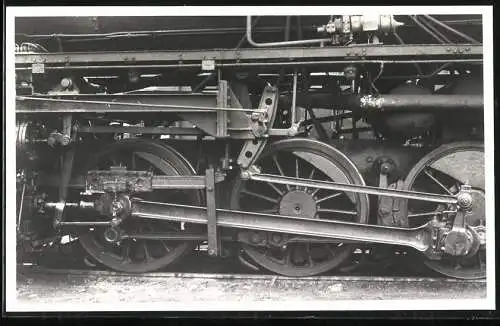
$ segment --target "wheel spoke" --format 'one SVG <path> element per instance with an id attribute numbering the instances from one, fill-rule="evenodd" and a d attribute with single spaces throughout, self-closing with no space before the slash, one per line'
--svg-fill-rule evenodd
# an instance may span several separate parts
<path id="1" fill-rule="evenodd" d="M 167 253 L 171 251 L 170 247 L 166 244 L 166 242 L 162 240 L 163 241 L 160 241 L 162 245 L 165 249 L 165 250 Z"/>
<path id="2" fill-rule="evenodd" d="M 309 267 L 313 267 L 315 265 L 312 258 L 311 251 L 311 245 L 312 244 L 308 243 L 306 245 L 306 250 L 308 257 L 308 259 Z"/>
<path id="3" fill-rule="evenodd" d="M 316 202 L 317 204 L 330 199 L 335 198 L 343 194 L 341 193 L 334 193 L 334 194 L 326 196 L 320 199 L 316 200 Z"/>
<path id="4" fill-rule="evenodd" d="M 297 157 L 295 159 L 295 172 L 296 178 L 300 178 L 299 163 L 299 161 Z M 297 186 L 296 189 L 299 190 L 302 188 L 299 186 Z"/>
<path id="5" fill-rule="evenodd" d="M 126 244 L 123 245 L 123 253 L 122 257 L 123 257 L 122 261 L 123 263 L 127 263 L 131 261 L 130 254 L 131 242 L 129 241 L 127 241 Z"/>
<path id="6" fill-rule="evenodd" d="M 291 257 L 292 255 L 292 251 L 293 247 L 287 247 L 286 252 L 285 250 L 286 254 L 284 260 L 286 266 L 292 266 L 293 264 Z"/>
<path id="7" fill-rule="evenodd" d="M 282 176 L 286 176 L 285 175 L 277 159 L 277 157 L 278 156 L 274 155 L 273 154 L 272 159 L 279 172 Z M 287 190 L 290 190 L 290 185 L 287 184 L 286 186 Z"/>
<path id="8" fill-rule="evenodd" d="M 309 180 L 313 180 L 313 179 L 315 172 L 315 168 L 313 167 L 308 177 Z M 308 187 L 304 187 L 304 191 L 307 191 L 308 189 Z"/>
<path id="9" fill-rule="evenodd" d="M 151 255 L 148 248 L 147 243 L 147 241 L 144 241 L 142 246 L 144 250 L 145 258 L 145 262 L 149 262 L 154 259 Z"/>
<path id="10" fill-rule="evenodd" d="M 277 186 L 272 183 L 266 182 L 266 184 L 267 184 L 281 196 L 285 195 L 284 194 Z"/>
<path id="11" fill-rule="evenodd" d="M 247 194 L 247 195 L 262 199 L 276 204 L 278 203 L 278 200 L 267 196 L 250 191 L 246 190 L 242 190 L 241 193 Z"/>
<path id="12" fill-rule="evenodd" d="M 447 194 L 452 195 L 454 194 L 443 184 L 436 178 L 433 176 L 429 170 L 429 168 L 427 168 L 423 170 L 424 174 L 437 184 L 440 188 L 444 190 Z"/>
<path id="13" fill-rule="evenodd" d="M 327 244 L 324 246 L 326 247 L 328 252 L 331 256 L 331 257 L 335 257 L 336 256 L 334 251 L 331 247 L 331 245 Z"/>
<path id="14" fill-rule="evenodd" d="M 317 193 L 318 192 L 322 189 L 320 188 L 316 188 L 311 194 L 311 196 L 315 196 Z"/>

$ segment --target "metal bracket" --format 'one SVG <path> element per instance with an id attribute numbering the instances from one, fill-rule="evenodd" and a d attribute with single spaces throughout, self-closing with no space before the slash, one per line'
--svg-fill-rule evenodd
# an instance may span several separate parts
<path id="1" fill-rule="evenodd" d="M 300 118 L 297 122 L 297 108 L 296 101 L 297 87 L 298 81 L 297 72 L 294 73 L 293 84 L 292 102 L 291 113 L 291 126 L 287 129 L 270 129 L 267 133 L 271 136 L 287 136 L 292 137 L 298 134 L 300 127 L 305 120 Z"/>
<path id="2" fill-rule="evenodd" d="M 99 171 L 93 170 L 87 172 L 86 181 L 86 188 L 85 193 L 123 192 L 130 192 L 134 193 L 141 192 L 148 192 L 153 191 L 153 173 L 149 171 L 127 171 L 125 167 L 111 167 L 110 170 Z"/>
<path id="3" fill-rule="evenodd" d="M 216 127 L 216 137 L 228 137 L 228 112 L 224 110 L 217 110 Z M 218 84 L 217 101 L 217 108 L 228 108 L 228 82 L 225 80 L 220 80 Z"/>
<path id="4" fill-rule="evenodd" d="M 255 112 L 251 115 L 252 125 L 251 125 L 253 134 L 256 138 L 245 142 L 238 158 L 237 163 L 241 168 L 245 169 L 252 165 L 255 162 L 267 143 L 268 130 L 267 126 L 277 107 L 279 93 L 276 87 L 267 86 L 263 91 L 261 100 L 259 106 L 259 110 Z"/>
<path id="5" fill-rule="evenodd" d="M 61 169 L 61 178 L 59 188 L 59 202 L 62 204 L 56 208 L 54 216 L 54 226 L 58 226 L 62 221 L 68 189 L 69 184 L 71 177 L 72 172 L 75 149 L 71 148 L 63 154 L 63 159 Z M 68 123 L 68 119 L 71 127 L 71 114 L 69 118 L 65 117 L 65 123 Z"/>
<path id="6" fill-rule="evenodd" d="M 56 145 L 67 146 L 76 138 L 71 135 L 76 135 L 74 131 L 72 134 L 72 114 L 65 114 L 62 119 L 62 133 L 56 131 L 51 133 L 50 134 L 47 139 L 47 144 L 51 147 L 55 147 Z"/>
<path id="7" fill-rule="evenodd" d="M 215 189 L 215 175 L 213 167 L 207 169 L 205 174 L 206 184 L 206 193 L 207 215 L 207 224 L 208 246 L 208 254 L 211 256 L 216 256 L 220 255 L 221 250 L 220 250 L 218 233 L 217 226 L 217 214 L 216 210 Z"/>

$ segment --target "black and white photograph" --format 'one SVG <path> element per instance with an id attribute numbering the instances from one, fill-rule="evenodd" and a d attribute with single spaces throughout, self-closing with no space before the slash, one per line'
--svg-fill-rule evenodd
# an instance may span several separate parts
<path id="1" fill-rule="evenodd" d="M 264 7 L 164 7 L 6 7 L 5 144 L 5 287 L 7 312 L 116 311 L 212 311 L 495 310 L 493 24 L 493 6 Z"/>

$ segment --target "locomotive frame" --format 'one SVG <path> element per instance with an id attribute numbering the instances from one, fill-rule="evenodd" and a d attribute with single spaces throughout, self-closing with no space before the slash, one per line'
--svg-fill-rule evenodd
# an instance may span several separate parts
<path id="1" fill-rule="evenodd" d="M 317 118 L 314 111 L 302 108 L 314 102 L 315 108 L 349 110 L 353 116 L 369 117 L 380 114 L 386 117 L 395 112 L 482 112 L 487 100 L 483 94 L 402 94 L 376 93 L 330 94 L 314 93 L 300 85 L 305 66 L 310 72 L 325 71 L 325 67 L 343 67 L 369 70 L 366 66 L 377 67 L 380 75 L 388 65 L 433 67 L 417 74 L 422 79 L 436 77 L 439 71 L 452 64 L 474 72 L 477 65 L 483 66 L 484 43 L 470 42 L 454 44 L 377 44 L 304 46 L 290 42 L 291 46 L 263 48 L 251 38 L 252 20 L 247 16 L 247 42 L 258 47 L 220 50 L 144 51 L 17 53 L 15 59 L 15 69 L 20 82 L 31 81 L 30 87 L 46 88 L 35 79 L 42 75 L 50 76 L 50 90 L 23 95 L 26 87 L 17 88 L 16 109 L 18 154 L 30 152 L 31 148 L 49 145 L 61 160 L 59 176 L 41 171 L 36 177 L 37 186 L 56 187 L 58 193 L 41 196 L 34 194 L 35 202 L 28 211 L 50 216 L 52 227 L 78 233 L 77 228 L 107 227 L 104 237 L 109 244 L 118 244 L 129 239 L 191 242 L 207 240 L 209 255 L 224 255 L 225 240 L 235 241 L 248 248 L 270 246 L 284 248 L 299 243 L 311 243 L 321 246 L 334 240 L 349 243 L 389 244 L 411 248 L 423 254 L 429 265 L 437 264 L 444 255 L 456 257 L 473 256 L 485 247 L 485 235 L 489 232 L 483 224 L 471 226 L 467 221 L 475 212 L 477 199 L 488 206 L 483 194 L 478 194 L 478 184 L 486 183 L 476 171 L 459 170 L 467 181 L 445 194 L 409 189 L 391 174 L 398 169 L 398 159 L 377 160 L 377 182 L 367 185 L 361 169 L 347 153 L 325 141 L 325 131 L 320 127 L 321 123 L 338 120 L 335 115 Z M 150 94 L 85 92 L 73 76 L 82 71 L 93 76 L 106 72 L 139 70 L 143 73 L 186 68 L 209 74 L 193 89 L 202 88 L 209 78 L 216 78 L 215 94 Z M 172 162 L 184 162 L 184 168 L 176 167 L 177 175 L 169 175 L 167 166 L 161 174 L 112 164 L 105 169 L 91 169 L 80 175 L 74 175 L 75 149 L 83 140 L 103 134 L 141 134 L 141 139 L 120 141 L 118 146 L 138 151 L 142 148 L 152 149 L 141 158 L 161 152 L 162 159 L 147 159 L 160 166 L 165 157 L 172 157 Z M 282 197 L 277 212 L 250 212 L 220 205 L 220 187 L 229 179 L 237 183 L 265 183 Z M 289 70 L 285 96 L 276 85 L 265 85 L 255 100 L 242 97 L 249 90 L 231 75 L 230 80 L 222 77 L 235 70 L 242 71 L 248 68 L 266 69 L 283 75 L 282 69 Z M 272 149 L 284 153 L 302 151 L 300 163 L 325 176 L 333 175 L 348 182 L 325 181 L 304 177 L 297 159 L 294 176 L 286 176 L 277 162 L 275 173 L 264 173 L 256 162 L 263 157 L 273 157 Z M 161 113 L 175 115 L 188 125 L 163 126 L 151 125 L 80 125 L 85 116 L 121 116 L 136 120 L 138 115 Z M 314 197 L 312 190 L 345 192 L 360 220 L 341 221 L 312 218 L 322 214 L 350 214 L 342 209 L 309 205 L 310 196 L 316 202 L 327 199 Z M 119 227 L 128 219 L 164 221 L 207 226 L 202 232 L 196 225 L 191 232 L 126 232 Z M 448 151 L 473 165 L 487 164 L 474 143 L 460 141 L 440 144 L 425 153 L 446 157 Z M 447 206 L 433 219 L 411 228 L 406 208 L 407 200 L 430 202 Z M 199 205 L 173 203 L 140 199 L 142 195 L 170 189 L 188 191 Z M 189 141 L 205 139 L 208 154 L 212 150 L 216 153 L 204 167 L 193 168 L 195 162 L 185 153 L 185 140 Z M 372 199 L 367 196 L 378 196 L 377 223 L 368 223 L 360 212 L 369 208 Z M 50 132 L 33 123 L 36 116 L 58 117 L 56 131 Z M 67 212 L 96 211 L 108 218 L 71 220 Z M 486 267 L 479 273 L 457 274 L 435 267 L 438 272 L 460 278 L 485 277 Z M 22 202 L 27 188 L 23 174 L 20 179 Z M 449 161 L 445 171 L 453 176 L 457 166 Z M 168 135 L 167 146 L 157 144 L 159 135 Z M 312 126 L 318 134 L 317 140 L 307 136 Z M 289 113 L 287 120 L 279 124 L 285 106 Z M 398 209 L 383 215 L 384 204 Z M 254 192 L 251 196 L 269 201 L 265 194 Z M 288 270 L 283 274 L 299 276 L 310 275 Z M 235 234 L 225 233 L 227 229 L 245 229 Z M 339 250 L 338 257 L 347 257 L 346 250 Z M 23 204 L 16 214 L 22 220 Z M 356 77 L 347 80 L 364 85 Z M 72 190 L 78 191 L 82 197 L 74 197 Z M 415 164 L 408 177 L 418 170 Z M 255 262 L 259 260 L 255 253 L 250 255 Z M 354 122 L 351 133 L 358 132 Z M 249 102 L 256 103 L 253 109 L 248 106 Z M 102 257 L 100 263 L 110 266 Z M 344 78 L 352 71 L 344 70 Z"/>

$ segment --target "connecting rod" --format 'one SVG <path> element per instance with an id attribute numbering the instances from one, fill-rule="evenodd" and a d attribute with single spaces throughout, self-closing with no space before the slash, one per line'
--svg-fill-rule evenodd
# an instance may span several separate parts
<path id="1" fill-rule="evenodd" d="M 320 237 L 346 241 L 378 243 L 407 246 L 414 248 L 419 251 L 426 252 L 429 248 L 431 225 L 426 224 L 417 228 L 409 229 L 362 224 L 316 219 L 309 219 L 296 217 L 248 212 L 221 209 L 217 209 L 217 226 L 222 227 L 248 229 L 293 234 L 305 236 Z M 201 224 L 207 224 L 208 219 L 206 207 L 202 207 L 168 204 L 138 200 L 132 200 L 131 216 L 141 218 Z"/>

